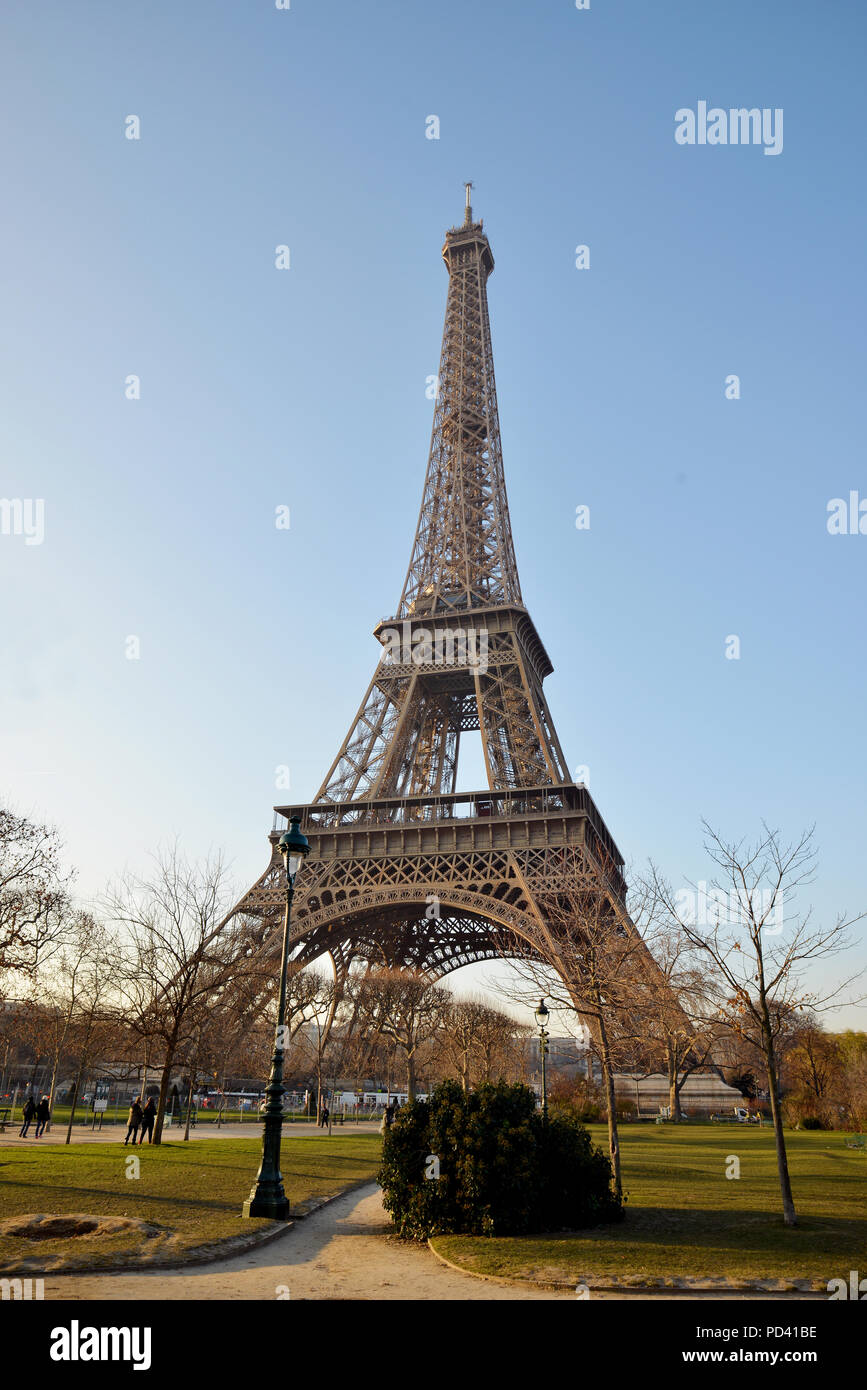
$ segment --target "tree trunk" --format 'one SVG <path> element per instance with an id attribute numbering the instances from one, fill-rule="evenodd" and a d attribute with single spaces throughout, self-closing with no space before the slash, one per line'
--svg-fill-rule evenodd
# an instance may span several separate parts
<path id="1" fill-rule="evenodd" d="M 152 1142 L 155 1146 L 161 1144 L 166 1099 L 172 1064 L 177 1044 L 177 1037 L 175 1033 L 168 1042 L 161 1077 L 159 1095 Z"/>
<path id="2" fill-rule="evenodd" d="M 148 1072 L 150 1047 L 150 1043 L 148 1039 L 145 1048 L 145 1056 L 142 1081 L 139 1099 L 142 1106 L 144 1105 L 146 1097 L 146 1091 Z"/>
<path id="3" fill-rule="evenodd" d="M 52 1071 L 49 1092 L 49 1106 L 53 1108 L 57 1076 L 59 1066 L 60 1054 L 59 1050 L 55 1055 Z M 50 1121 L 48 1127 L 50 1128 Z"/>
<path id="4" fill-rule="evenodd" d="M 80 1057 L 80 1064 L 73 1091 L 73 1097 L 65 1142 L 68 1146 L 70 1144 L 73 1121 L 81 1082 L 85 1069 L 89 1061 L 89 1049 L 93 1026 L 93 1011 L 88 1018 L 87 1031 L 82 1043 L 82 1051 Z"/>
<path id="5" fill-rule="evenodd" d="M 59 1064 L 66 1041 L 71 1019 L 72 1004 L 66 1015 L 63 1032 L 55 1050 L 49 1095 L 49 1118 L 46 1128 L 50 1132 L 52 1125 L 51 1115 L 53 1111 Z"/>
<path id="6" fill-rule="evenodd" d="M 681 1105 L 681 1093 L 685 1077 L 682 1076 L 675 1084 L 676 1112 L 675 1118 L 678 1123 L 684 1119 L 684 1114 Z"/>
<path id="7" fill-rule="evenodd" d="M 408 1051 L 406 1055 L 407 1067 L 407 1091 L 408 1103 L 413 1102 L 415 1098 L 416 1086 L 415 1058 L 414 1051 Z"/>
<path id="8" fill-rule="evenodd" d="M 617 1126 L 615 1092 L 612 1065 L 604 1020 L 600 1013 L 599 1023 L 600 1059 L 602 1063 L 603 1077 L 607 1103 L 608 1121 L 609 1151 L 612 1169 L 612 1184 L 615 1195 L 620 1200 L 622 1192 L 618 1130 Z"/>
<path id="9" fill-rule="evenodd" d="M 71 1135 L 78 1095 L 84 1068 L 84 1062 L 82 1059 L 73 1087 L 72 1099 L 70 1111 L 70 1115 L 64 1144 L 69 1145 L 71 1141 Z"/>
<path id="10" fill-rule="evenodd" d="M 680 1103 L 680 1086 L 678 1082 L 678 1059 L 675 1052 L 674 1056 L 669 1049 L 668 1058 L 669 1100 L 670 1120 L 676 1123 L 680 1122 L 682 1118 Z"/>
<path id="11" fill-rule="evenodd" d="M 194 1084 L 195 1076 L 191 1075 L 188 1097 L 188 1102 L 187 1113 L 184 1137 L 184 1141 L 189 1141 L 190 1126 L 191 1120 L 191 1111 L 193 1098 Z"/>
<path id="12" fill-rule="evenodd" d="M 778 1096 L 776 1067 L 772 1041 L 767 1043 L 766 1060 L 766 1068 L 773 1125 L 779 1178 L 785 1225 L 792 1227 L 798 1225 L 790 1181 L 782 1120 Z"/>

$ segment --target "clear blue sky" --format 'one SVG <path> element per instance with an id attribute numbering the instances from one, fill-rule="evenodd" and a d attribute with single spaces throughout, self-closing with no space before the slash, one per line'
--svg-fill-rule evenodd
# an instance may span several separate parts
<path id="1" fill-rule="evenodd" d="M 467 177 L 497 260 L 489 288 L 505 464 L 523 593 L 556 667 L 545 688 L 570 765 L 589 765 L 591 791 L 628 862 L 654 857 L 676 883 L 702 875 L 701 816 L 733 835 L 755 831 L 762 816 L 793 833 L 815 820 L 822 867 L 813 895 L 819 915 L 865 906 L 864 581 L 867 537 L 827 534 L 827 501 L 867 487 L 863 442 L 865 204 L 863 154 L 864 7 L 858 2 L 701 6 L 690 0 L 533 3 L 299 0 L 281 12 L 268 0 L 158 0 L 145 6 L 11 2 L 2 15 L 2 496 L 45 499 L 45 543 L 2 535 L 1 789 L 18 807 L 58 822 L 86 895 L 175 832 L 193 852 L 225 847 L 241 889 L 265 868 L 272 803 L 312 796 L 336 752 L 378 657 L 371 628 L 398 600 L 417 514 L 433 409 L 424 382 L 437 368 L 447 278 L 439 256 L 444 228 L 459 220 Z M 784 150 L 676 145 L 674 111 L 698 104 L 784 108 Z M 276 765 L 290 765 L 291 792 L 275 790 Z M 291 246 L 291 270 L 274 269 L 275 246 Z M 591 530 L 575 531 L 575 507 L 591 506 Z M 124 379 L 140 375 L 142 400 L 125 400 Z M 724 399 L 727 374 L 741 377 L 741 400 Z M 577 244 L 591 246 L 590 270 L 574 269 Z M 741 637 L 741 660 L 724 659 L 727 635 Z M 291 507 L 291 530 L 274 528 L 277 505 Z M 140 116 L 141 140 L 124 138 L 127 115 Z M 141 660 L 125 659 L 126 636 L 140 637 Z M 428 115 L 440 117 L 440 140 L 424 138 Z"/>

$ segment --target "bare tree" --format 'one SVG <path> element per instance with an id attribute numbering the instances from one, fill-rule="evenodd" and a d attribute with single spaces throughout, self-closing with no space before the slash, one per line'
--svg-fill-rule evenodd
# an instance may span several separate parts
<path id="1" fill-rule="evenodd" d="M 71 1054 L 77 1058 L 78 1064 L 73 1089 L 65 1143 L 70 1144 L 75 1114 L 81 1091 L 82 1081 L 90 1068 L 116 1040 L 118 1032 L 118 1015 L 112 1004 L 116 985 L 117 945 L 104 926 L 90 918 L 83 928 L 82 937 L 85 948 L 77 965 L 75 998 L 71 1010 L 66 1040 Z"/>
<path id="2" fill-rule="evenodd" d="M 30 1072 L 24 1088 L 32 1093 L 36 1089 L 41 1063 L 47 1063 L 51 1053 L 52 1039 L 53 1009 L 46 1004 L 34 978 L 29 982 L 32 990 L 14 1004 L 14 1033 L 19 1056 L 19 1066 L 23 1065 L 25 1052 L 29 1054 L 27 1063 Z"/>
<path id="3" fill-rule="evenodd" d="M 449 994 L 422 974 L 406 970 L 386 968 L 370 968 L 366 973 L 356 978 L 353 989 L 356 1024 L 373 1041 L 382 1038 L 392 1038 L 403 1054 L 406 1063 L 407 1093 L 410 1100 L 414 1099 L 416 1091 L 416 1060 L 420 1046 L 433 1037 L 449 1004 Z"/>
<path id="4" fill-rule="evenodd" d="M 474 1063 L 480 1080 L 489 1081 L 506 1070 L 517 1070 L 519 1065 L 519 1050 L 516 1046 L 519 1039 L 531 1031 L 505 1013 L 490 1006 L 482 998 L 448 1000 L 445 1006 L 436 1033 L 439 1055 L 446 1058 L 458 1076 L 465 1093 L 469 1092 Z"/>
<path id="5" fill-rule="evenodd" d="M 69 919 L 69 884 L 72 876 L 61 867 L 61 842 L 56 829 L 21 817 L 7 807 L 0 807 L 0 973 L 12 971 L 31 976 L 62 938 Z"/>
<path id="6" fill-rule="evenodd" d="M 780 1100 L 779 1042 L 793 1015 L 805 1011 L 816 1013 L 841 1004 L 841 995 L 857 976 L 826 990 L 806 985 L 804 976 L 806 969 L 849 948 L 847 929 L 866 914 L 847 919 L 840 915 L 832 926 L 813 927 L 809 910 L 802 912 L 796 907 L 799 891 L 813 881 L 816 857 L 810 829 L 789 844 L 782 841 L 778 832 L 764 825 L 762 834 L 754 844 L 727 841 L 705 821 L 706 849 L 717 869 L 706 897 L 715 906 L 709 922 L 688 920 L 662 877 L 652 867 L 651 874 L 658 897 L 692 943 L 702 951 L 706 967 L 705 982 L 719 1020 L 755 1048 L 763 1060 L 774 1130 L 784 1221 L 789 1227 L 797 1224 L 787 1159 Z"/>
<path id="7" fill-rule="evenodd" d="M 122 931 L 123 963 L 118 979 L 127 1026 L 161 1052 L 162 1069 L 153 1143 L 160 1143 L 170 1077 L 177 1049 L 192 1042 L 209 1012 L 219 1008 L 225 993 L 261 965 L 242 927 L 216 931 L 230 901 L 224 865 L 219 856 L 191 865 L 176 845 L 155 856 L 153 874 L 145 879 L 130 875 L 108 891 L 105 910 Z"/>
<path id="8" fill-rule="evenodd" d="M 331 1063 L 330 1069 L 336 1073 L 344 1052 L 344 1044 L 339 1040 L 335 1049 L 332 1031 L 343 996 L 334 979 L 330 980 L 310 968 L 298 973 L 289 981 L 295 1000 L 293 1024 L 288 1027 L 287 1040 L 297 1040 L 300 1056 L 307 1056 L 307 1066 L 315 1074 L 317 1103 L 316 1110 L 318 1120 L 323 1111 L 324 1081 L 327 1063 Z"/>
<path id="9" fill-rule="evenodd" d="M 558 1008 L 569 1012 L 580 1029 L 589 1028 L 601 1067 L 606 1104 L 613 1191 L 620 1197 L 622 1185 L 614 1080 L 615 1072 L 632 1058 L 644 1035 L 644 1025 L 636 1007 L 636 990 L 644 975 L 656 968 L 642 938 L 605 871 L 585 851 L 576 849 L 564 855 L 557 873 L 547 872 L 533 888 L 543 917 L 533 944 L 534 952 L 512 962 L 519 985 L 508 993 L 525 1004 L 542 993 Z"/>
<path id="10" fill-rule="evenodd" d="M 46 1017 L 47 1039 L 52 1068 L 49 1092 L 49 1106 L 53 1108 L 59 1068 L 69 1042 L 74 1021 L 81 1008 L 83 996 L 93 991 L 95 974 L 101 974 L 99 997 L 107 1003 L 115 981 L 110 978 L 110 963 L 104 955 L 107 939 L 105 929 L 89 912 L 81 911 L 74 915 L 64 944 L 50 964 L 47 981 L 40 985 L 40 1000 Z"/>
<path id="11" fill-rule="evenodd" d="M 520 1043 L 530 1036 L 532 1030 L 502 1011 L 488 1006 L 478 1019 L 474 1052 L 480 1077 L 483 1082 L 490 1082 L 507 1072 L 521 1070 L 523 1058 Z"/>
<path id="12" fill-rule="evenodd" d="M 471 1082 L 471 1057 L 476 1039 L 477 1032 L 487 1007 L 482 1000 L 468 999 L 450 1001 L 444 1006 L 438 1032 L 440 1051 L 458 1074 L 464 1094 L 469 1093 Z"/>
<path id="13" fill-rule="evenodd" d="M 681 1092 L 689 1076 L 710 1062 L 721 1031 L 711 1016 L 713 1010 L 705 992 L 702 954 L 677 920 L 671 917 L 667 904 L 676 897 L 669 889 L 664 899 L 660 896 L 657 886 L 658 875 L 633 876 L 630 904 L 633 917 L 642 924 L 642 936 L 657 968 L 641 972 L 636 982 L 635 1006 L 646 1024 L 645 1046 L 649 1064 L 654 1070 L 659 1063 L 668 1079 L 670 1119 L 677 1124 L 682 1120 Z"/>

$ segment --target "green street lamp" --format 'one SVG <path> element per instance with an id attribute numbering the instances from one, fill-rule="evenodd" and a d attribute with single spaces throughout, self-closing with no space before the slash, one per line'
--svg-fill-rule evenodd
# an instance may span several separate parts
<path id="1" fill-rule="evenodd" d="M 279 997 L 274 1050 L 269 1081 L 266 1091 L 267 1103 L 264 1111 L 263 1154 L 255 1185 L 242 1209 L 243 1217 L 287 1221 L 290 1211 L 289 1202 L 285 1194 L 280 1166 L 280 1154 L 283 1114 L 283 1059 L 285 1032 L 286 986 L 291 907 L 294 894 L 295 877 L 301 864 L 310 851 L 310 845 L 300 830 L 300 816 L 293 816 L 290 821 L 290 829 L 281 836 L 278 847 L 283 857 L 286 879 L 286 901 L 280 971 Z"/>
<path id="2" fill-rule="evenodd" d="M 543 1120 L 546 1124 L 548 1120 L 547 1085 L 546 1080 L 546 1058 L 548 1050 L 548 1041 L 549 1035 L 545 1029 L 549 1018 L 549 1011 L 546 1006 L 544 998 L 542 998 L 535 1012 L 535 1017 L 539 1027 L 542 1077 L 542 1110 Z"/>

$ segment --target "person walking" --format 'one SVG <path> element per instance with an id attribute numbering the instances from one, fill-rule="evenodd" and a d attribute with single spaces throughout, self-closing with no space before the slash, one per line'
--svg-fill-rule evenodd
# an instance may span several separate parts
<path id="1" fill-rule="evenodd" d="M 329 1121 L 330 1113 L 327 1104 L 323 1102 L 319 1123 L 320 1127 L 327 1127 Z"/>
<path id="2" fill-rule="evenodd" d="M 29 1095 L 24 1104 L 22 1114 L 23 1123 L 19 1133 L 19 1137 L 26 1138 L 31 1124 L 37 1113 L 37 1106 Z"/>
<path id="3" fill-rule="evenodd" d="M 47 1096 L 42 1096 L 36 1108 L 36 1124 L 35 1137 L 40 1138 L 50 1117 L 50 1110 L 49 1101 Z"/>
<path id="4" fill-rule="evenodd" d="M 150 1097 L 146 1103 L 142 1112 L 141 1128 L 141 1136 L 139 1140 L 139 1144 L 143 1143 L 146 1135 L 149 1144 L 153 1142 L 152 1138 L 156 1113 L 153 1097 Z"/>
<path id="5" fill-rule="evenodd" d="M 131 1134 L 133 1144 L 135 1146 L 139 1129 L 142 1124 L 142 1109 L 138 1099 L 134 1099 L 129 1108 L 128 1117 L 128 1127 L 124 1144 L 127 1145 Z"/>

